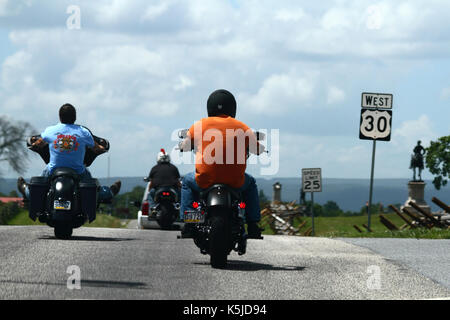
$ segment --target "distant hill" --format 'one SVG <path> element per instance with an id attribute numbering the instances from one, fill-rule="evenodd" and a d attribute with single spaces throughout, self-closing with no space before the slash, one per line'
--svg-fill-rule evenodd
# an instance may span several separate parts
<path id="1" fill-rule="evenodd" d="M 314 199 L 318 204 L 323 204 L 329 200 L 335 201 L 344 211 L 359 211 L 365 204 L 369 197 L 369 179 L 333 179 L 329 178 L 323 180 L 323 192 L 315 194 Z M 398 203 L 403 204 L 407 199 L 408 195 L 407 184 L 409 179 L 374 179 L 374 186 L 373 203 L 381 202 L 385 206 Z M 263 191 L 269 199 L 272 199 L 272 185 L 277 181 L 282 184 L 282 201 L 299 201 L 300 178 L 295 178 L 261 179 L 257 179 L 258 188 Z M 141 177 L 114 177 L 109 179 L 101 178 L 99 180 L 102 185 L 110 185 L 115 181 L 120 179 L 122 183 L 121 193 L 129 192 L 136 186 L 147 186 Z M 430 181 L 426 181 L 425 200 L 435 211 L 439 209 L 431 202 L 431 198 L 434 196 L 447 203 L 450 203 L 450 191 L 449 187 L 445 187 L 437 192 Z M 0 179 L 0 192 L 6 194 L 13 190 L 16 190 L 16 179 Z M 307 194 L 305 199 L 310 200 L 310 194 Z"/>
<path id="2" fill-rule="evenodd" d="M 323 180 L 323 192 L 314 194 L 314 201 L 320 204 L 323 204 L 330 200 L 335 201 L 343 211 L 359 211 L 369 198 L 370 179 L 335 179 L 329 178 Z M 408 179 L 375 179 L 373 190 L 373 203 L 381 202 L 385 206 L 399 203 L 403 205 L 408 197 L 408 191 L 407 187 Z M 299 178 L 280 178 L 268 180 L 257 179 L 258 187 L 263 190 L 269 199 L 272 199 L 272 185 L 278 180 L 282 185 L 282 201 L 289 201 L 296 200 L 298 203 L 300 196 L 300 184 L 301 182 Z M 425 194 L 425 200 L 431 207 L 435 211 L 440 209 L 432 203 L 431 198 L 434 196 L 447 203 L 450 203 L 450 191 L 449 187 L 444 188 L 439 191 L 435 190 L 431 181 L 426 181 Z M 306 194 L 306 200 L 310 200 L 310 194 Z"/>

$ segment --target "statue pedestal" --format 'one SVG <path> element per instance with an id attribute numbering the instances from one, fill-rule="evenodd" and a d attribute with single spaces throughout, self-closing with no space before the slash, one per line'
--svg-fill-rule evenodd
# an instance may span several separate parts
<path id="1" fill-rule="evenodd" d="M 427 204 L 424 199 L 425 182 L 421 181 L 409 181 L 408 186 L 408 190 L 409 196 L 407 200 L 404 205 L 400 209 L 406 208 L 415 213 L 421 214 L 415 209 L 409 205 L 409 202 L 413 202 L 426 212 L 431 214 L 431 207 L 427 205 Z"/>

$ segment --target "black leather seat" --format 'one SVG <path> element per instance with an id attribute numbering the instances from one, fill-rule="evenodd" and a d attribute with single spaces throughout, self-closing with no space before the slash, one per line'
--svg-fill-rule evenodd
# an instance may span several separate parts
<path id="1" fill-rule="evenodd" d="M 234 189 L 224 184 L 215 184 L 206 189 L 201 192 L 200 195 L 201 198 L 205 198 L 208 193 L 213 189 L 219 188 L 223 188 L 227 190 L 232 196 L 233 198 L 237 199 L 241 199 L 241 194 Z"/>
<path id="2" fill-rule="evenodd" d="M 80 175 L 74 170 L 70 168 L 62 167 L 58 168 L 56 168 L 51 175 L 53 179 L 54 178 L 63 176 L 67 176 L 71 177 L 75 180 L 79 181 L 80 179 Z"/>

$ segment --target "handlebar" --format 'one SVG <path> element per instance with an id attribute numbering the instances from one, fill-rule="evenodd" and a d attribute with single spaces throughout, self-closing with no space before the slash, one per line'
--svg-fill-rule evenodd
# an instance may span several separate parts
<path id="1" fill-rule="evenodd" d="M 181 140 L 178 144 L 178 147 L 175 147 L 175 150 L 179 150 L 180 152 L 184 152 L 188 150 L 182 150 L 181 146 L 184 141 L 184 139 L 186 139 L 188 135 L 189 129 L 183 129 L 178 131 L 178 137 L 183 140 Z M 260 141 L 264 141 L 266 138 L 266 134 L 262 132 L 258 131 L 255 131 L 254 133 L 258 142 Z M 192 143 L 191 148 L 192 149 L 188 151 L 195 151 L 195 147 Z M 247 159 L 249 155 L 249 149 L 247 146 Z M 269 153 L 268 149 L 264 151 L 264 153 Z"/>
<path id="2" fill-rule="evenodd" d="M 100 145 L 104 147 L 104 152 L 95 152 L 91 147 L 86 147 L 86 151 L 84 159 L 84 163 L 87 168 L 91 165 L 98 155 L 108 152 L 110 148 L 110 144 L 109 141 L 103 138 L 93 135 L 91 131 L 87 128 L 86 128 L 91 134 L 95 142 Z M 27 148 L 39 154 L 44 162 L 48 164 L 50 160 L 50 147 L 46 141 L 41 147 L 33 146 L 33 143 L 37 141 L 42 136 L 38 135 L 34 135 L 29 137 L 26 142 Z"/>

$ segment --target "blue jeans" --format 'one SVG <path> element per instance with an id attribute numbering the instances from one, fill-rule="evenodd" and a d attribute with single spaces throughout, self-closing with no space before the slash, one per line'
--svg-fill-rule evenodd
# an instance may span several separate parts
<path id="1" fill-rule="evenodd" d="M 260 212 L 259 198 L 258 191 L 255 179 L 250 174 L 245 174 L 245 181 L 242 187 L 234 190 L 242 193 L 243 197 L 243 200 L 246 204 L 245 213 L 246 211 L 246 222 L 259 222 L 261 217 Z M 185 175 L 183 178 L 181 193 L 180 219 L 184 221 L 184 211 L 188 210 L 192 210 L 192 202 L 198 200 L 199 200 L 199 195 L 202 190 L 197 184 L 195 180 L 195 173 L 192 172 Z"/>
<path id="2" fill-rule="evenodd" d="M 100 203 L 103 202 L 108 202 L 112 200 L 113 196 L 111 191 L 109 187 L 105 186 L 101 186 L 98 195 L 98 200 Z M 92 177 L 88 169 L 86 168 L 85 172 L 81 174 L 80 173 L 81 180 L 79 181 L 84 181 L 92 178 Z M 41 176 L 45 177 L 49 177 L 51 175 L 47 167 L 43 170 Z M 27 186 L 25 189 L 25 195 L 28 200 L 29 198 L 29 190 Z"/>

